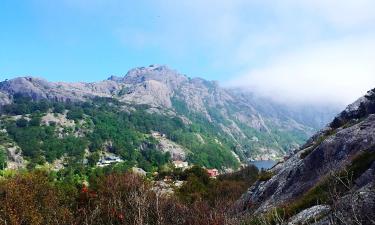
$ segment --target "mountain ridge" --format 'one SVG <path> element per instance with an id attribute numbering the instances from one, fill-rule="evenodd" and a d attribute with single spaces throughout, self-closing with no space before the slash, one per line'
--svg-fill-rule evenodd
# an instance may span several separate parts
<path id="1" fill-rule="evenodd" d="M 45 79 L 30 77 L 21 77 L 5 81 L 0 83 L 0 105 L 10 104 L 14 95 L 18 94 L 30 97 L 34 100 L 41 100 L 45 99 L 62 102 L 87 101 L 96 97 L 112 98 L 128 104 L 143 105 L 151 105 L 151 111 L 159 113 L 176 114 L 186 122 L 196 119 L 201 116 L 207 121 L 216 125 L 236 143 L 238 147 L 235 151 L 242 159 L 269 158 L 282 157 L 288 150 L 298 147 L 303 141 L 332 117 L 335 110 L 324 112 L 317 119 L 312 116 L 308 119 L 298 118 L 300 109 L 294 111 L 267 99 L 257 97 L 253 94 L 231 89 L 221 88 L 216 81 L 207 81 L 201 78 L 190 78 L 164 66 L 151 65 L 147 67 L 140 67 L 132 69 L 122 77 L 111 76 L 106 80 L 88 83 L 82 82 L 71 83 L 65 82 L 49 82 Z M 265 142 L 265 139 L 271 139 L 270 143 L 258 143 L 248 141 L 257 139 Z M 321 122 L 303 122 L 308 120 Z"/>

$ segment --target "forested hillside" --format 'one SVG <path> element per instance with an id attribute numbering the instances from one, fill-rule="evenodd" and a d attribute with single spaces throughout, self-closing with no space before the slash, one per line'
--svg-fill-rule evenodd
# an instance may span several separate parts
<path id="1" fill-rule="evenodd" d="M 7 166 L 14 167 L 25 163 L 23 156 L 32 167 L 43 162 L 62 164 L 67 160 L 80 161 L 93 165 L 100 157 L 100 150 L 112 153 L 131 164 L 137 164 L 148 171 L 164 163 L 166 156 L 158 156 L 165 153 L 162 142 L 178 150 L 182 157 L 175 157 L 176 153 L 172 151 L 171 156 L 204 166 L 220 169 L 239 166 L 239 161 L 244 163 L 256 159 L 279 159 L 292 150 L 298 148 L 313 132 L 322 127 L 335 113 L 334 107 L 324 110 L 310 106 L 307 114 L 306 107 L 292 107 L 273 102 L 272 100 L 258 97 L 250 92 L 222 88 L 216 82 L 195 78 L 190 78 L 164 66 L 151 65 L 130 70 L 124 77 L 111 76 L 108 80 L 91 83 L 79 83 L 49 82 L 40 78 L 22 77 L 0 82 L 0 91 L 1 125 L 3 129 L 3 150 L 11 161 Z M 162 138 L 152 136 L 153 132 L 158 132 Z M 151 163 L 153 157 L 161 159 Z"/>
<path id="2" fill-rule="evenodd" d="M 163 134 L 172 141 L 184 147 L 189 154 L 187 160 L 193 163 L 208 167 L 221 168 L 236 168 L 240 164 L 230 151 L 235 145 L 212 123 L 184 123 L 179 117 L 147 112 L 149 107 L 145 105 L 129 105 L 113 99 L 103 98 L 96 98 L 91 101 L 71 103 L 57 102 L 51 102 L 47 100 L 35 101 L 28 97 L 16 95 L 13 104 L 4 106 L 2 110 L 1 125 L 3 129 L 1 141 L 3 146 L 13 145 L 18 147 L 30 168 L 43 164 L 47 162 L 51 164 L 60 159 L 64 159 L 62 163 L 68 165 L 82 165 L 95 166 L 103 152 L 109 152 L 120 156 L 125 162 L 126 166 L 138 166 L 147 171 L 157 170 L 161 166 L 170 162 L 170 156 L 168 152 L 164 153 L 158 148 L 158 141 L 150 134 L 155 131 Z"/>

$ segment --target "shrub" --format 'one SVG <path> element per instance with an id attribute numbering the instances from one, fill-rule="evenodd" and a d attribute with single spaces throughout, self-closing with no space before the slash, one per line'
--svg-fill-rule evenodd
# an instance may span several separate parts
<path id="1" fill-rule="evenodd" d="M 29 125 L 32 126 L 40 126 L 41 121 L 41 117 L 37 116 L 35 116 L 29 121 Z"/>
<path id="2" fill-rule="evenodd" d="M 373 147 L 366 151 L 360 154 L 359 154 L 355 157 L 354 158 L 351 163 L 348 167 L 347 169 L 352 173 L 354 179 L 358 178 L 361 175 L 369 168 L 375 160 L 375 146 L 373 146 Z"/>
<path id="3" fill-rule="evenodd" d="M 68 207 L 61 202 L 59 198 L 59 192 L 49 181 L 47 175 L 40 172 L 34 172 L 32 173 L 20 174 L 10 179 L 4 181 L 0 183 L 0 217 L 5 224 L 31 224 L 36 225 L 51 224 L 68 224 L 72 219 L 72 215 Z"/>
<path id="4" fill-rule="evenodd" d="M 274 175 L 274 173 L 268 170 L 263 170 L 259 173 L 258 178 L 258 180 L 261 181 L 267 181 L 271 179 Z"/>
<path id="5" fill-rule="evenodd" d="M 314 149 L 314 146 L 310 146 L 312 147 L 308 147 L 308 149 L 305 149 L 300 155 L 300 159 L 303 159 L 307 157 L 310 153 L 314 151 L 315 147 Z"/>
<path id="6" fill-rule="evenodd" d="M 67 119 L 74 120 L 78 120 L 83 118 L 83 109 L 78 107 L 73 107 L 67 114 Z"/>
<path id="7" fill-rule="evenodd" d="M 28 120 L 25 119 L 25 118 L 21 118 L 17 120 L 16 123 L 17 127 L 23 128 L 24 127 L 28 126 Z"/>
<path id="8" fill-rule="evenodd" d="M 7 166 L 7 156 L 4 148 L 2 147 L 0 147 L 0 170 L 4 170 Z"/>
<path id="9" fill-rule="evenodd" d="M 53 113 L 63 113 L 65 109 L 64 105 L 61 103 L 56 103 L 54 104 Z"/>

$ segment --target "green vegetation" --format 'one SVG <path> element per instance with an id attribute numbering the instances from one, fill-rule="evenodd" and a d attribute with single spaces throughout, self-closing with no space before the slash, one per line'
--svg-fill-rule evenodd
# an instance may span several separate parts
<path id="1" fill-rule="evenodd" d="M 352 172 L 353 179 L 356 179 L 361 175 L 374 163 L 375 159 L 375 146 L 374 146 L 362 153 L 357 155 L 352 161 L 353 162 L 349 165 L 347 169 L 351 174 Z"/>
<path id="2" fill-rule="evenodd" d="M 330 130 L 326 131 L 317 138 L 313 143 L 313 144 L 305 149 L 304 152 L 301 153 L 300 158 L 303 159 L 309 155 L 312 152 L 321 144 L 329 137 L 335 134 L 336 134 L 337 130 L 333 129 L 334 130 Z"/>
<path id="3" fill-rule="evenodd" d="M 228 174 L 215 180 L 208 177 L 204 169 L 198 167 L 194 167 L 189 170 L 177 172 L 186 182 L 178 191 L 178 196 L 170 196 L 158 195 L 152 188 L 152 183 L 148 180 L 128 172 L 110 171 L 105 172 L 101 169 L 96 169 L 84 177 L 69 173 L 64 174 L 43 170 L 36 170 L 17 173 L 0 180 L 0 217 L 3 224 L 51 225 L 56 224 L 88 224 L 92 225 L 107 224 L 148 224 L 153 225 L 162 224 L 167 225 L 171 224 L 180 225 L 203 224 L 225 224 L 230 215 L 226 211 L 239 197 L 255 180 L 247 179 L 247 175 L 255 179 L 257 175 L 256 167 L 250 167 L 232 174 Z M 205 190 L 210 187 L 210 191 Z"/>
<path id="4" fill-rule="evenodd" d="M 288 202 L 276 208 L 270 210 L 266 213 L 257 216 L 249 215 L 241 224 L 245 225 L 279 224 L 287 220 L 298 213 L 317 204 L 323 204 L 334 205 L 336 200 L 343 196 L 347 195 L 352 189 L 355 180 L 371 167 L 375 160 L 374 146 L 361 153 L 354 157 L 351 163 L 340 171 L 332 175 L 328 175 L 302 195 L 302 196 L 291 202 Z M 264 176 L 264 172 L 260 172 L 259 179 Z"/>
<path id="5" fill-rule="evenodd" d="M 229 207 L 232 204 L 257 180 L 258 169 L 254 166 L 249 166 L 236 172 L 219 176 L 215 179 L 210 179 L 205 169 L 195 166 L 177 175 L 178 179 L 186 181 L 177 191 L 177 196 L 179 200 L 187 204 L 192 204 L 203 201 L 208 203 L 212 207 L 216 207 L 219 205 L 223 206 L 225 205 Z M 176 177 L 176 175 L 171 174 L 172 177 Z"/>
<path id="6" fill-rule="evenodd" d="M 272 172 L 268 170 L 263 170 L 259 173 L 258 180 L 261 181 L 267 181 L 271 179 L 274 175 L 273 172 Z"/>
<path id="7" fill-rule="evenodd" d="M 284 217 L 288 218 L 302 211 L 303 210 L 318 204 L 332 204 L 332 195 L 333 191 L 337 196 L 343 196 L 349 191 L 350 191 L 349 187 L 353 185 L 355 180 L 367 170 L 369 169 L 372 164 L 375 160 L 375 154 L 373 147 L 368 150 L 356 156 L 348 166 L 341 171 L 336 173 L 334 176 L 328 176 L 318 183 L 308 191 L 302 196 L 293 202 L 286 205 L 282 207 L 284 213 Z M 346 183 L 344 186 L 342 182 Z"/>
<path id="8" fill-rule="evenodd" d="M 7 158 L 5 150 L 3 147 L 0 147 L 0 170 L 2 170 L 6 168 L 7 164 Z"/>
<path id="9" fill-rule="evenodd" d="M 305 158 L 312 152 L 313 152 L 314 148 L 315 150 L 314 146 L 311 146 L 307 148 L 303 150 L 303 151 L 300 156 L 300 159 L 304 159 Z"/>
<path id="10" fill-rule="evenodd" d="M 99 160 L 98 153 L 105 150 L 118 155 L 130 165 L 136 165 L 147 171 L 157 171 L 162 165 L 167 164 L 170 160 L 169 154 L 164 154 L 157 150 L 157 141 L 148 135 L 154 130 L 164 134 L 173 141 L 181 145 L 190 151 L 188 160 L 192 163 L 212 168 L 218 168 L 229 167 L 236 168 L 239 164 L 230 151 L 233 147 L 233 143 L 228 141 L 225 135 L 219 132 L 219 130 L 199 115 L 193 115 L 194 119 L 192 124 L 184 124 L 180 118 L 147 112 L 149 106 L 145 105 L 132 106 L 136 110 L 120 110 L 130 106 L 109 98 L 97 98 L 89 102 L 73 102 L 69 103 L 41 101 L 33 101 L 29 98 L 16 95 L 14 99 L 14 103 L 3 108 L 2 114 L 10 118 L 4 117 L 4 125 L 11 139 L 21 147 L 23 154 L 30 163 L 29 168 L 67 156 L 72 159 L 67 161 L 68 163 L 93 166 Z M 66 112 L 66 119 L 76 121 L 71 125 L 65 126 L 55 122 L 42 123 L 42 118 L 47 112 L 52 112 L 56 115 Z M 17 120 L 11 119 L 12 115 L 22 115 Z M 201 136 L 203 141 L 197 137 L 197 133 Z M 88 149 L 89 153 L 84 151 Z"/>
<path id="11" fill-rule="evenodd" d="M 61 158 L 64 154 L 68 154 L 68 156 L 76 156 L 83 157 L 85 147 L 87 146 L 86 140 L 75 137 L 73 135 L 69 135 L 63 138 L 59 138 L 55 132 L 55 128 L 51 126 L 32 126 L 26 119 L 21 118 L 14 123 L 14 121 L 9 121 L 6 128 L 9 135 L 21 148 L 24 156 L 34 163 L 39 164 L 44 162 L 44 160 L 51 162 L 56 159 Z M 22 121 L 22 126 L 19 125 L 19 121 Z"/>
<path id="12" fill-rule="evenodd" d="M 294 148 L 298 145 L 302 145 L 308 137 L 307 135 L 301 132 L 280 130 L 276 127 L 266 121 L 265 122 L 270 131 L 268 132 L 261 131 L 246 125 L 233 116 L 238 108 L 235 104 L 216 108 L 212 107 L 207 108 L 209 116 L 214 123 L 208 121 L 206 116 L 191 112 L 185 102 L 175 96 L 172 100 L 173 106 L 178 113 L 187 117 L 193 123 L 191 126 L 194 130 L 196 132 L 207 134 L 206 137 L 218 137 L 224 148 L 231 149 L 242 159 L 254 156 L 254 154 L 260 153 L 259 150 L 263 148 L 268 148 L 278 150 L 282 152 L 288 151 Z M 243 133 L 245 134 L 246 138 L 237 138 L 236 143 L 221 129 L 220 124 L 227 126 L 233 123 L 221 114 L 225 111 L 229 111 L 229 117 L 232 121 L 236 122 Z M 206 151 L 199 151 L 195 156 L 199 156 L 199 160 L 195 159 L 193 161 L 206 164 L 207 155 L 198 153 Z M 240 144 L 242 149 L 247 149 L 245 156 L 242 151 L 237 151 L 238 142 Z M 255 136 L 256 140 L 253 139 Z"/>
<path id="13" fill-rule="evenodd" d="M 269 124 L 267 125 L 271 131 L 269 133 L 260 131 L 256 129 L 247 126 L 241 123 L 239 123 L 241 129 L 245 134 L 248 138 L 242 141 L 242 145 L 247 149 L 253 150 L 248 152 L 251 153 L 257 152 L 261 148 L 267 147 L 271 149 L 277 149 L 282 152 L 283 151 L 288 151 L 294 148 L 298 145 L 302 145 L 307 138 L 307 135 L 300 132 L 294 132 L 290 131 L 290 132 L 281 131 L 274 127 Z M 256 137 L 256 140 L 252 140 L 253 137 Z"/>
<path id="14" fill-rule="evenodd" d="M 25 97 L 20 94 L 15 94 L 13 97 L 14 104 L 11 104 L 3 106 L 2 111 L 3 109 L 3 113 L 14 115 L 20 115 L 29 114 L 35 112 L 43 113 L 47 112 L 50 107 L 51 107 L 51 103 L 45 100 L 38 101 L 34 101 L 29 97 Z"/>
<path id="15" fill-rule="evenodd" d="M 67 119 L 78 121 L 78 120 L 83 119 L 83 109 L 80 107 L 73 107 L 68 111 L 67 115 Z"/>

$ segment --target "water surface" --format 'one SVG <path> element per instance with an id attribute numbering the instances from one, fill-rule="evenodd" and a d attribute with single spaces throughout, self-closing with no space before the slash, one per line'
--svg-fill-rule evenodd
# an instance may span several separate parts
<path id="1" fill-rule="evenodd" d="M 264 169 L 269 169 L 276 164 L 276 161 L 270 160 L 261 160 L 257 161 L 251 161 L 248 163 L 255 165 L 259 170 Z"/>

